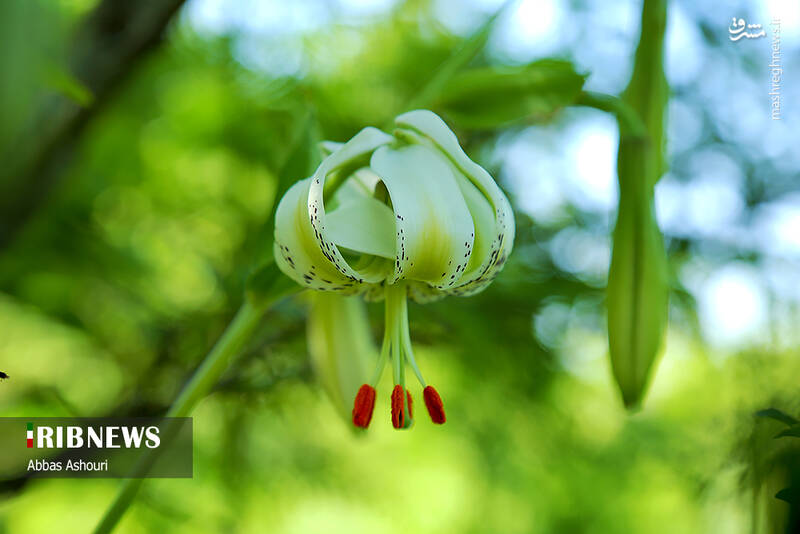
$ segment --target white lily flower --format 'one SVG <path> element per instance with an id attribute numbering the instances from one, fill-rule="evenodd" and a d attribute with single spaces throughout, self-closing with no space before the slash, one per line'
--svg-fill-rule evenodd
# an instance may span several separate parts
<path id="1" fill-rule="evenodd" d="M 383 348 L 371 383 L 362 385 L 355 399 L 353 418 L 355 426 L 367 427 L 374 408 L 375 388 L 387 360 L 392 360 L 395 386 L 392 395 L 392 420 L 395 428 L 407 428 L 411 423 L 411 396 L 405 388 L 405 363 L 409 364 L 422 385 L 426 405 L 434 423 L 443 423 L 446 419 L 439 394 L 426 383 L 414 359 L 408 330 L 407 297 L 423 303 L 449 295 L 471 295 L 487 287 L 502 267 L 512 249 L 515 227 L 510 204 L 488 172 L 467 157 L 450 128 L 435 114 L 426 110 L 415 110 L 396 117 L 396 129 L 391 136 L 375 128 L 366 127 L 345 144 L 325 143 L 324 148 L 332 151 L 311 177 L 300 181 L 288 190 L 277 207 L 275 227 L 275 259 L 281 271 L 301 285 L 318 291 L 334 291 L 343 295 L 362 294 L 373 300 L 385 298 L 386 315 Z M 325 184 L 328 179 L 344 182 L 335 197 L 326 203 Z"/>

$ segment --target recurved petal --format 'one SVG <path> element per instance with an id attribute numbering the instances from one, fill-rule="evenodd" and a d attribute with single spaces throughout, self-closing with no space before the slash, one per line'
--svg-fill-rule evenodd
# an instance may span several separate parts
<path id="1" fill-rule="evenodd" d="M 434 147 L 446 156 L 456 171 L 455 176 L 460 180 L 465 180 L 469 183 L 459 183 L 475 223 L 475 256 L 467 266 L 467 271 L 456 286 L 450 289 L 450 293 L 466 295 L 475 293 L 486 287 L 502 267 L 512 248 L 515 231 L 513 213 L 507 199 L 488 172 L 469 158 L 461 148 L 455 135 L 437 115 L 427 110 L 415 110 L 399 116 L 395 122 L 400 127 L 399 133 L 426 145 Z M 489 212 L 483 202 L 488 202 Z"/>
<path id="2" fill-rule="evenodd" d="M 341 273 L 328 258 L 328 253 L 320 248 L 314 234 L 307 208 L 307 200 L 311 177 L 294 184 L 282 198 L 275 215 L 275 230 L 274 253 L 276 263 L 282 272 L 303 286 L 319 290 L 337 290 L 346 293 L 354 293 L 359 290 L 354 280 Z"/>
<path id="3" fill-rule="evenodd" d="M 369 167 L 380 176 L 388 191 L 395 217 L 395 255 L 394 276 L 387 282 L 394 283 L 400 279 L 423 281 L 440 288 L 453 287 L 460 279 L 468 263 L 472 249 L 474 230 L 472 218 L 450 167 L 440 153 L 426 146 L 412 145 L 394 149 L 386 146 L 377 149 L 372 156 Z"/>
<path id="4" fill-rule="evenodd" d="M 389 266 L 370 262 L 370 269 L 356 269 L 346 261 L 329 231 L 324 201 L 324 188 L 326 179 L 335 172 L 349 174 L 366 165 L 375 149 L 392 141 L 392 137 L 374 128 L 365 128 L 350 140 L 324 160 L 310 180 L 307 199 L 307 213 L 312 231 L 311 236 L 324 256 L 342 276 L 352 281 L 360 283 L 374 283 L 383 280 L 389 272 Z"/>
<path id="5" fill-rule="evenodd" d="M 345 144 L 343 143 L 326 140 L 325 141 L 321 141 L 318 145 L 323 157 L 326 157 L 339 150 Z"/>

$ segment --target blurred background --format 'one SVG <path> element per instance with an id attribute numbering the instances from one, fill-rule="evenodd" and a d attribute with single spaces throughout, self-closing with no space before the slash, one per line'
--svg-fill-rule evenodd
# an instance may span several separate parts
<path id="1" fill-rule="evenodd" d="M 666 346 L 642 410 L 626 413 L 608 370 L 604 293 L 618 195 L 616 179 L 617 126 L 612 115 L 578 106 L 493 129 L 475 128 L 443 113 L 469 154 L 496 175 L 515 208 L 518 231 L 512 259 L 492 286 L 474 299 L 451 298 L 426 306 L 410 305 L 411 334 L 422 365 L 445 399 L 449 422 L 440 428 L 421 418 L 411 432 L 395 432 L 389 422 L 384 384 L 369 433 L 355 436 L 322 391 L 307 361 L 304 297 L 289 299 L 270 312 L 248 350 L 195 412 L 195 479 L 147 481 L 117 532 L 424 533 L 701 533 L 792 532 L 800 522 L 800 482 L 800 439 L 774 438 L 785 426 L 754 413 L 772 407 L 800 417 L 800 153 L 797 149 L 800 90 L 800 3 L 789 1 L 715 3 L 671 0 L 668 10 L 666 63 L 670 92 L 667 138 L 669 171 L 656 186 L 656 211 L 670 257 L 671 306 Z M 365 125 L 383 126 L 400 112 L 444 61 L 501 6 L 498 0 L 99 1 L 95 0 L 10 1 L 0 5 L 0 340 L 0 369 L 12 377 L 0 384 L 0 416 L 125 416 L 162 414 L 240 305 L 245 278 L 263 254 L 280 171 L 310 115 L 324 138 L 343 142 Z M 520 0 L 501 13 L 472 65 L 521 65 L 543 58 L 563 58 L 588 75 L 585 88 L 617 95 L 627 84 L 639 31 L 640 1 Z M 119 480 L 27 480 L 23 473 L 0 473 L 0 533 L 90 532 L 117 491 Z M 781 120 L 770 118 L 770 38 L 730 42 L 728 30 L 732 16 L 765 26 L 780 18 L 783 71 Z M 373 338 L 383 335 L 382 305 L 369 305 Z"/>

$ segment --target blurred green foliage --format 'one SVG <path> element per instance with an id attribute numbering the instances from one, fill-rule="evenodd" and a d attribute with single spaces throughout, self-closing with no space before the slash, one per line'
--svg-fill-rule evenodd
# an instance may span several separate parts
<path id="1" fill-rule="evenodd" d="M 457 73 L 446 84 L 436 105 L 457 125 L 473 129 L 492 129 L 527 120 L 543 120 L 556 111 L 575 103 L 582 88 L 585 77 L 575 72 L 573 65 L 567 61 L 541 60 L 526 65 L 500 68 L 488 67 L 471 69 Z"/>
<path id="2" fill-rule="evenodd" d="M 373 532 L 636 533 L 778 532 L 797 510 L 772 496 L 797 478 L 797 449 L 771 450 L 782 423 L 753 418 L 754 411 L 772 405 L 797 415 L 796 380 L 800 367 L 794 348 L 759 347 L 720 361 L 697 334 L 691 298 L 675 298 L 665 357 L 645 408 L 631 416 L 620 407 L 605 358 L 607 349 L 602 284 L 561 269 L 545 244 L 566 227 L 600 225 L 574 206 L 568 217 L 543 226 L 518 211 L 516 249 L 500 278 L 480 296 L 410 307 L 412 338 L 447 406 L 448 424 L 437 428 L 420 418 L 411 432 L 393 432 L 381 397 L 369 433 L 353 436 L 309 370 L 306 346 L 306 302 L 292 298 L 269 312 L 242 356 L 195 412 L 196 467 L 194 480 L 148 480 L 118 532 Z M 240 59 L 237 35 L 204 35 L 179 15 L 161 46 L 134 67 L 121 87 L 96 110 L 69 159 L 58 165 L 63 178 L 39 199 L 33 216 L 0 252 L 0 368 L 13 378 L 0 384 L 0 416 L 163 414 L 240 305 L 246 279 L 270 251 L 269 216 L 287 178 L 312 155 L 295 153 L 297 139 L 344 141 L 365 125 L 382 126 L 414 98 L 463 40 L 437 24 L 428 2 L 408 1 L 366 26 L 335 22 L 305 36 L 306 61 L 300 74 L 278 75 L 249 68 Z M 433 109 L 451 121 L 468 153 L 498 175 L 491 151 L 502 135 L 541 120 L 557 130 L 570 118 L 556 111 L 576 97 L 584 79 L 565 63 L 550 61 L 523 66 L 495 65 L 483 51 L 467 66 L 474 70 L 444 88 Z M 18 53 L 2 55 L 0 146 L 5 149 L 49 92 L 65 90 L 81 99 L 79 85 L 44 88 L 36 69 L 62 63 L 47 41 L 58 51 L 72 28 L 93 8 L 92 2 L 9 2 L 0 7 L 3 42 Z M 0 473 L 0 532 L 89 532 L 112 499 L 119 481 L 25 480 L 20 473 Z M 531 72 L 531 85 L 484 93 L 481 79 L 511 71 Z M 541 68 L 556 69 L 567 89 L 536 85 Z M 369 305 L 372 339 L 381 339 L 382 306 Z M 497 115 L 479 117 L 476 97 L 497 105 Z M 543 310 L 558 310 L 563 321 L 547 324 Z M 4 203 L 14 196 L 14 184 L 2 183 Z M 537 96 L 517 101 L 512 95 L 534 88 Z M 673 256 L 673 264 L 691 259 L 686 248 Z"/>

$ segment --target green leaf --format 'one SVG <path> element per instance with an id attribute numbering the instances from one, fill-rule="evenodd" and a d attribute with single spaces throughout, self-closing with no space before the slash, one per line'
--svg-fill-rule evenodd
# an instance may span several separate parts
<path id="1" fill-rule="evenodd" d="M 94 100 L 94 95 L 83 83 L 64 68 L 56 65 L 49 65 L 44 68 L 43 83 L 51 89 L 60 93 L 71 100 L 78 105 L 84 107 L 90 106 Z"/>
<path id="2" fill-rule="evenodd" d="M 467 70 L 453 76 L 445 85 L 438 101 L 438 107 L 450 118 L 465 128 L 490 129 L 520 121 L 540 120 L 575 102 L 580 94 L 585 80 L 585 75 L 577 73 L 570 62 L 560 60 L 544 59 L 527 65 L 510 67 L 490 67 Z"/>
<path id="3" fill-rule="evenodd" d="M 789 426 L 797 425 L 800 421 L 780 410 L 773 408 L 757 411 L 755 414 L 758 417 L 768 418 L 776 420 L 785 424 Z"/>
<path id="4" fill-rule="evenodd" d="M 775 498 L 782 500 L 790 504 L 796 504 L 800 499 L 800 490 L 795 488 L 785 488 L 775 493 Z"/>
<path id="5" fill-rule="evenodd" d="M 436 70 L 425 85 L 406 106 L 405 110 L 412 110 L 420 108 L 428 108 L 441 92 L 452 76 L 474 59 L 477 54 L 483 49 L 488 40 L 494 24 L 501 14 L 513 4 L 515 0 L 507 0 L 492 16 L 454 51 Z"/>
<path id="6" fill-rule="evenodd" d="M 794 425 L 775 436 L 776 438 L 787 437 L 800 437 L 800 425 Z"/>

